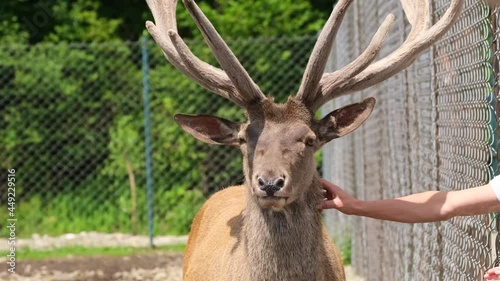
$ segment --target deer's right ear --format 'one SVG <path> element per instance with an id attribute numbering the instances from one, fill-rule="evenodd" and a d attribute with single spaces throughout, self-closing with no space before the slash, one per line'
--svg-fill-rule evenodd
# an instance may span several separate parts
<path id="1" fill-rule="evenodd" d="M 206 115 L 195 115 L 175 114 L 174 119 L 181 128 L 197 139 L 210 144 L 239 146 L 238 135 L 241 125 L 237 123 L 218 117 Z"/>

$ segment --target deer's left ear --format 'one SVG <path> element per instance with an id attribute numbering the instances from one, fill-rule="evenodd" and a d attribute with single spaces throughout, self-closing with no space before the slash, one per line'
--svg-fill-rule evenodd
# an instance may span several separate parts
<path id="1" fill-rule="evenodd" d="M 218 117 L 206 115 L 195 115 L 175 114 L 174 119 L 179 126 L 194 137 L 202 141 L 210 144 L 227 145 L 231 145 L 235 146 L 239 144 L 237 135 L 240 129 L 240 124 Z"/>
<path id="2" fill-rule="evenodd" d="M 322 145 L 336 138 L 344 136 L 353 131 L 357 128 L 368 118 L 372 111 L 376 102 L 375 99 L 370 97 L 361 102 L 345 106 L 330 113 L 319 121 L 319 125 L 317 131 L 320 143 Z"/>

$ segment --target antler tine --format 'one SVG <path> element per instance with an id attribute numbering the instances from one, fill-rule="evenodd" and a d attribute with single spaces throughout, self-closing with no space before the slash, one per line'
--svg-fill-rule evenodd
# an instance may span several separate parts
<path id="1" fill-rule="evenodd" d="M 149 32 L 155 40 L 162 50 L 167 59 L 174 67 L 206 89 L 219 95 L 233 102 L 242 107 L 247 107 L 248 100 L 243 98 L 238 93 L 232 82 L 224 71 L 205 62 L 196 57 L 182 40 L 177 34 L 176 17 L 176 10 L 177 0 L 146 0 L 146 1 L 152 12 L 157 25 L 150 21 L 146 21 L 146 26 Z"/>
<path id="2" fill-rule="evenodd" d="M 171 41 L 165 36 L 167 29 L 177 30 L 176 21 L 176 10 L 177 0 L 162 1 L 160 0 L 146 0 L 147 3 L 151 10 L 156 22 L 160 24 L 157 26 L 153 23 L 149 21 L 145 22 L 148 30 L 160 47 L 168 61 L 184 74 L 208 90 L 216 93 L 232 101 L 231 92 L 232 85 L 226 74 L 221 70 L 206 63 L 200 60 L 189 50 L 186 56 L 190 56 L 190 61 L 197 61 L 198 69 L 191 68 L 187 66 L 177 52 Z M 204 75 L 199 74 L 200 70 Z"/>
<path id="3" fill-rule="evenodd" d="M 340 0 L 335 6 L 329 18 L 325 24 L 319 36 L 310 56 L 306 69 L 303 75 L 303 78 L 296 97 L 300 100 L 307 104 L 309 100 L 315 100 L 320 80 L 323 74 L 326 65 L 327 59 L 330 53 L 334 39 L 337 33 L 346 11 L 349 6 L 352 2 L 352 0 Z"/>
<path id="4" fill-rule="evenodd" d="M 359 56 L 353 61 L 341 69 L 331 73 L 325 73 L 322 78 L 322 80 L 328 80 L 333 82 L 329 86 L 333 88 L 338 86 L 345 82 L 365 69 L 369 66 L 378 54 L 381 49 L 382 45 L 386 38 L 389 30 L 395 18 L 393 14 L 389 14 L 376 32 L 371 41 L 367 47 L 360 56 Z M 320 95 L 314 99 L 307 100 L 306 104 L 312 111 L 316 111 L 322 105 L 332 98 L 328 96 L 324 95 Z M 328 89 L 319 89 L 318 92 L 323 91 Z"/>
<path id="5" fill-rule="evenodd" d="M 429 47 L 443 36 L 448 31 L 458 18 L 464 0 L 453 0 L 446 12 L 438 22 L 429 28 L 428 26 L 429 18 L 429 5 L 427 1 L 401 0 L 409 21 L 412 27 L 408 37 L 400 47 L 384 58 L 368 66 L 360 72 L 351 76 L 347 76 L 343 81 L 338 79 L 341 74 L 336 75 L 324 74 L 319 83 L 318 97 L 309 108 L 316 110 L 323 104 L 330 100 L 343 95 L 368 88 L 387 79 L 410 65 L 418 56 L 423 51 Z"/>
<path id="6" fill-rule="evenodd" d="M 233 84 L 241 95 L 250 103 L 257 100 L 265 99 L 264 95 L 259 88 L 254 82 L 230 49 L 218 33 L 212 24 L 193 0 L 183 0 L 184 4 L 202 33 L 208 45 L 222 67 L 226 72 Z"/>
<path id="7" fill-rule="evenodd" d="M 216 72 L 209 72 L 205 70 L 204 63 L 203 61 L 195 59 L 189 48 L 177 33 L 177 32 L 171 29 L 167 32 L 174 47 L 185 66 L 191 73 L 195 74 L 194 80 L 204 77 L 210 81 L 205 87 L 207 89 L 213 92 L 219 92 L 220 95 L 234 102 L 240 106 L 245 107 L 246 101 L 240 97 L 240 95 L 235 94 L 235 90 L 229 78 L 225 79 L 224 83 L 220 83 L 217 75 L 221 72 L 221 75 L 227 75 L 222 70 L 215 68 Z"/>

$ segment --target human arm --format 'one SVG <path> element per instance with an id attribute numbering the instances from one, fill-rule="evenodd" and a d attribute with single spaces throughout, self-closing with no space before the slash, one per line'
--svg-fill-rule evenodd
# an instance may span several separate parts
<path id="1" fill-rule="evenodd" d="M 431 222 L 445 220 L 457 216 L 462 216 L 484 214 L 500 210 L 500 202 L 497 198 L 490 184 L 485 185 L 458 191 L 429 191 L 392 199 L 374 200 L 360 200 L 350 195 L 339 187 L 325 180 L 321 180 L 326 192 L 326 196 L 327 200 L 322 202 L 320 208 L 325 209 L 334 208 L 346 214 L 369 217 L 377 219 L 409 223 L 414 223 Z"/>

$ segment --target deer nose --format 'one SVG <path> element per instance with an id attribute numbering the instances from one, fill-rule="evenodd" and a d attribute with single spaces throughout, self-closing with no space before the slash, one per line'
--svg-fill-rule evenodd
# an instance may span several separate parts
<path id="1" fill-rule="evenodd" d="M 267 178 L 260 176 L 257 177 L 259 189 L 265 192 L 266 192 L 267 196 L 274 196 L 275 193 L 283 188 L 285 184 L 285 177 L 283 176 L 271 178 L 271 177 Z"/>

